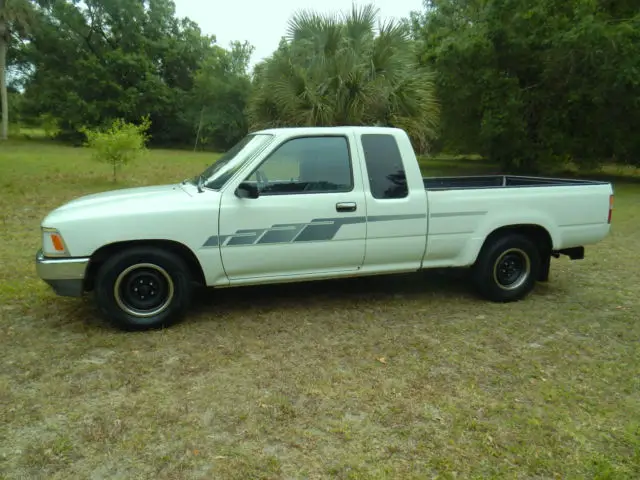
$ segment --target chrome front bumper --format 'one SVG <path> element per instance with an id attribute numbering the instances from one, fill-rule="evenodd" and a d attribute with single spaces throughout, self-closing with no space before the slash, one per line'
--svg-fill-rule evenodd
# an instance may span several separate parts
<path id="1" fill-rule="evenodd" d="M 39 250 L 36 255 L 36 271 L 39 278 L 46 282 L 58 295 L 75 297 L 82 296 L 84 289 L 84 282 L 86 270 L 89 262 L 89 258 L 49 258 L 44 256 L 42 250 Z"/>

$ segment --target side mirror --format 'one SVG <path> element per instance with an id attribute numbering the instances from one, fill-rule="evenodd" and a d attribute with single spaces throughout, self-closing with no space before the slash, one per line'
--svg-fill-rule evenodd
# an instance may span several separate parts
<path id="1" fill-rule="evenodd" d="M 259 191 L 257 186 L 244 182 L 239 185 L 235 191 L 235 195 L 239 198 L 244 198 L 255 199 L 259 197 Z"/>

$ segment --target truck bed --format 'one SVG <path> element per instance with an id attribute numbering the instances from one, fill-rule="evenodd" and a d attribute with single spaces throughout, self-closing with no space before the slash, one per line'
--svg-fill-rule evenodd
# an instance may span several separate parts
<path id="1" fill-rule="evenodd" d="M 508 175 L 482 175 L 480 176 L 427 177 L 423 177 L 424 186 L 426 190 L 448 190 L 471 189 L 502 188 L 531 187 L 556 186 L 590 185 L 605 184 L 609 182 L 579 179 L 550 178 Z"/>

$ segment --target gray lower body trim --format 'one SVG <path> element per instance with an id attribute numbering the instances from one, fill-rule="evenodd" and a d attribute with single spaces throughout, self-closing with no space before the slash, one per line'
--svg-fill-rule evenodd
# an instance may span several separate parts
<path id="1" fill-rule="evenodd" d="M 43 255 L 42 250 L 39 250 L 36 255 L 36 271 L 39 278 L 49 284 L 58 295 L 65 296 L 80 296 L 83 292 L 85 273 L 89 262 L 89 258 L 48 258 Z"/>
<path id="2" fill-rule="evenodd" d="M 60 296 L 71 297 L 81 297 L 84 292 L 84 280 L 75 280 L 66 279 L 62 280 L 44 280 L 53 290 L 56 294 Z"/>

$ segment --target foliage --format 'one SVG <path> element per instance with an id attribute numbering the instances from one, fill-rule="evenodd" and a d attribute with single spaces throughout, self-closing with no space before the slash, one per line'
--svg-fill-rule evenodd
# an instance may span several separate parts
<path id="1" fill-rule="evenodd" d="M 423 12 L 412 14 L 410 21 L 377 23 L 377 10 L 370 5 L 353 8 L 344 15 L 322 15 L 308 11 L 297 12 L 290 20 L 288 32 L 272 56 L 255 67 L 253 81 L 248 73 L 252 46 L 234 41 L 227 49 L 217 45 L 214 36 L 204 35 L 194 21 L 177 18 L 173 0 L 0 0 L 0 52 L 6 51 L 11 83 L 25 92 L 9 113 L 33 122 L 44 115 L 63 137 L 82 139 L 82 127 L 96 128 L 118 117 L 129 123 L 149 114 L 153 145 L 190 144 L 196 148 L 225 149 L 249 130 L 273 126 L 324 125 L 389 125 L 407 129 L 418 151 L 441 149 L 454 153 L 479 153 L 509 170 L 542 171 L 567 162 L 587 169 L 604 162 L 640 165 L 640 139 L 635 130 L 640 122 L 640 14 L 636 0 L 542 0 L 534 3 L 517 0 L 425 0 Z"/>
<path id="2" fill-rule="evenodd" d="M 8 90 L 8 103 L 9 119 L 11 119 L 11 125 L 15 124 L 19 125 L 21 120 L 23 99 L 21 94 L 17 93 L 10 88 Z"/>
<path id="3" fill-rule="evenodd" d="M 288 34 L 276 52 L 256 69 L 254 87 L 248 110 L 249 122 L 253 128 L 316 125 L 321 126 L 374 124 L 406 128 L 418 150 L 424 150 L 435 136 L 438 120 L 439 107 L 434 95 L 433 75 L 429 68 L 420 67 L 416 62 L 413 43 L 405 24 L 391 21 L 375 26 L 377 11 L 371 4 L 359 8 L 354 6 L 349 14 L 340 17 L 305 11 L 298 12 L 290 19 Z"/>
<path id="4" fill-rule="evenodd" d="M 38 118 L 38 123 L 44 132 L 46 137 L 50 138 L 54 138 L 60 134 L 60 123 L 58 119 L 53 115 L 49 113 L 44 113 Z"/>
<path id="5" fill-rule="evenodd" d="M 215 121 L 219 129 L 234 130 L 239 122 L 234 112 L 243 110 L 248 93 L 243 86 L 247 82 L 245 73 L 233 76 L 222 70 L 215 70 L 196 86 L 196 77 L 212 58 L 233 56 L 234 52 L 215 45 L 215 37 L 203 34 L 195 22 L 176 17 L 172 0 L 121 1 L 117 0 L 88 0 L 82 3 L 71 0 L 49 0 L 37 8 L 42 20 L 29 40 L 20 45 L 18 57 L 23 74 L 21 81 L 25 89 L 25 112 L 35 119 L 45 113 L 55 116 L 65 137 L 78 138 L 82 126 L 97 128 L 106 120 L 122 118 L 130 122 L 148 114 L 152 120 L 151 132 L 154 145 L 194 144 L 199 116 L 192 111 L 201 107 L 197 102 L 210 98 L 194 89 L 205 88 L 209 92 L 213 89 L 209 83 L 221 86 L 232 85 L 239 93 L 234 96 L 219 95 L 230 114 L 216 116 Z M 227 138 L 224 134 L 212 134 L 211 138 Z"/>
<path id="6" fill-rule="evenodd" d="M 640 162 L 640 138 L 634 130 L 640 122 L 640 15 L 635 1 L 573 0 L 543 0 L 534 3 L 511 0 L 425 0 L 425 12 L 412 15 L 414 38 L 421 43 L 421 63 L 437 71 L 437 91 L 443 106 L 441 124 L 445 149 L 478 152 L 513 170 L 541 171 L 549 164 L 568 160 L 587 168 L 604 161 L 627 163 Z"/>
<path id="7" fill-rule="evenodd" d="M 0 107 L 1 111 L 0 132 L 0 140 L 5 140 L 8 138 L 9 120 L 11 111 L 10 106 L 10 97 L 8 94 L 8 86 L 7 73 L 11 58 L 8 54 L 8 50 L 14 40 L 24 36 L 26 32 L 32 25 L 34 21 L 34 16 L 32 8 L 28 0 L 0 0 Z"/>
<path id="8" fill-rule="evenodd" d="M 246 107 L 251 88 L 251 81 L 247 71 L 253 47 L 246 42 L 232 42 L 229 51 L 215 46 L 200 64 L 194 76 L 194 85 L 190 97 L 189 122 L 195 129 L 196 135 L 195 146 L 211 144 L 216 147 L 229 148 L 247 133 L 248 127 L 244 111 Z"/>
<path id="9" fill-rule="evenodd" d="M 135 159 L 140 157 L 146 150 L 146 143 L 149 138 L 147 132 L 152 125 L 148 117 L 144 117 L 140 125 L 136 125 L 132 123 L 128 123 L 121 119 L 114 120 L 110 127 L 103 131 L 84 128 L 81 130 L 87 137 L 86 146 L 94 150 L 93 158 L 99 161 L 107 163 L 111 165 L 113 170 L 113 181 L 116 182 L 116 177 L 117 167 L 128 164 Z"/>

